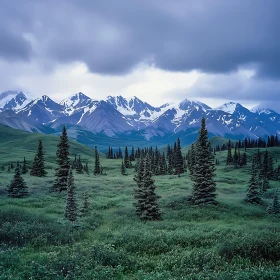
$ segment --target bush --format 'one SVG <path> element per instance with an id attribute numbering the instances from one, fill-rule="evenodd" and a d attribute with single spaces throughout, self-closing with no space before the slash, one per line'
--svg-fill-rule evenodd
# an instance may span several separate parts
<path id="1" fill-rule="evenodd" d="M 234 257 L 239 256 L 243 258 L 247 258 L 254 262 L 260 261 L 264 260 L 274 262 L 280 261 L 280 248 L 279 235 L 270 233 L 266 235 L 258 235 L 246 234 L 240 237 L 236 237 L 228 240 L 221 245 L 219 249 L 219 254 L 223 257 L 231 261 Z"/>

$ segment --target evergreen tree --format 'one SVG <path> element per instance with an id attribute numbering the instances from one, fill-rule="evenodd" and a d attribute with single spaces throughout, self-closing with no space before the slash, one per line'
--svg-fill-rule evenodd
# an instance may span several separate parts
<path id="1" fill-rule="evenodd" d="M 137 174 L 135 175 L 134 179 L 137 184 L 137 187 L 135 191 L 135 198 L 137 201 L 135 205 L 136 207 L 136 213 L 140 218 L 142 220 L 161 220 L 161 212 L 158 205 L 157 201 L 159 197 L 156 195 L 155 190 L 154 180 L 152 179 L 151 160 L 148 154 L 145 158 L 140 160 Z"/>
<path id="2" fill-rule="evenodd" d="M 56 159 L 58 167 L 56 168 L 55 175 L 55 181 L 52 190 L 57 191 L 62 191 L 67 190 L 67 183 L 70 166 L 68 138 L 66 128 L 64 125 L 62 132 L 62 134 L 60 137 L 60 141 L 58 145 L 57 146 L 58 148 L 56 153 L 57 159 Z"/>
<path id="3" fill-rule="evenodd" d="M 72 173 L 72 169 L 70 168 L 68 173 L 67 182 L 67 196 L 65 212 L 65 218 L 72 222 L 75 222 L 77 218 L 77 209 L 76 196 L 75 189 L 74 178 Z"/>
<path id="4" fill-rule="evenodd" d="M 133 161 L 135 161 L 135 156 L 134 147 L 132 147 L 130 160 Z"/>
<path id="5" fill-rule="evenodd" d="M 280 212 L 280 205 L 278 197 L 278 195 L 277 191 L 276 191 L 273 199 L 271 203 L 267 208 L 267 212 L 270 214 L 279 214 Z"/>
<path id="6" fill-rule="evenodd" d="M 121 173 L 122 175 L 126 175 L 126 171 L 125 166 L 123 161 L 122 160 L 121 167 Z"/>
<path id="7" fill-rule="evenodd" d="M 28 195 L 28 190 L 24 180 L 21 176 L 20 173 L 20 168 L 18 164 L 16 168 L 15 167 L 15 172 L 14 177 L 10 184 L 8 189 L 8 193 L 9 197 L 16 198 L 20 198 L 24 197 Z"/>
<path id="8" fill-rule="evenodd" d="M 125 149 L 124 160 L 124 164 L 125 168 L 129 168 L 130 167 L 129 164 L 129 160 L 128 149 L 126 145 Z"/>
<path id="9" fill-rule="evenodd" d="M 88 162 L 86 162 L 84 167 L 84 171 L 88 174 L 89 174 Z"/>
<path id="10" fill-rule="evenodd" d="M 83 164 L 82 166 L 80 155 L 79 157 L 76 164 L 76 172 L 79 174 L 83 174 Z"/>
<path id="11" fill-rule="evenodd" d="M 201 127 L 198 139 L 196 143 L 196 163 L 194 167 L 193 174 L 191 178 L 193 181 L 193 190 L 192 199 L 193 203 L 198 205 L 205 204 L 216 204 L 215 198 L 216 196 L 216 184 L 213 179 L 215 170 L 214 156 L 210 149 L 210 143 L 208 140 L 208 133 L 206 127 L 205 119 L 203 116 L 201 123 Z"/>
<path id="12" fill-rule="evenodd" d="M 83 198 L 83 204 L 81 210 L 81 217 L 84 217 L 88 215 L 89 213 L 89 204 L 88 199 L 89 197 L 87 192 L 85 192 Z"/>
<path id="13" fill-rule="evenodd" d="M 257 176 L 257 170 L 255 165 L 255 161 L 254 157 L 252 157 L 251 176 L 249 183 L 249 188 L 248 186 L 247 194 L 245 200 L 246 201 L 250 203 L 257 204 L 261 204 L 262 200 L 261 199 L 260 185 Z"/>
<path id="14" fill-rule="evenodd" d="M 227 145 L 228 151 L 227 157 L 226 160 L 226 164 L 229 165 L 233 162 L 232 154 L 232 150 L 231 141 L 229 140 Z"/>
<path id="15" fill-rule="evenodd" d="M 180 140 L 178 137 L 177 143 L 177 147 L 175 157 L 175 173 L 176 175 L 180 175 L 180 174 L 184 173 L 184 161 L 181 150 Z"/>
<path id="16" fill-rule="evenodd" d="M 97 146 L 95 146 L 95 160 L 94 171 L 94 175 L 102 174 L 101 173 L 101 169 L 99 155 L 97 148 Z"/>
<path id="17" fill-rule="evenodd" d="M 40 140 L 39 139 L 37 152 L 36 154 L 34 158 L 34 159 L 30 173 L 31 177 L 32 176 L 42 177 L 46 175 L 44 159 L 44 155 L 42 141 Z"/>
<path id="18" fill-rule="evenodd" d="M 26 174 L 28 171 L 27 164 L 25 156 L 24 159 L 22 169 L 22 174 Z"/>
<path id="19" fill-rule="evenodd" d="M 194 170 L 196 163 L 196 156 L 195 145 L 193 144 L 192 143 L 191 148 L 189 151 L 187 163 L 188 168 L 190 173 L 190 177 L 192 177 L 194 172 Z"/>

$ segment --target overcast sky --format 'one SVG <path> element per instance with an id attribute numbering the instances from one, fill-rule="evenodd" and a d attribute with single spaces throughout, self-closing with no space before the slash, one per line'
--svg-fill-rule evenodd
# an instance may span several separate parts
<path id="1" fill-rule="evenodd" d="M 214 107 L 228 101 L 237 101 L 249 107 L 259 103 L 280 111 L 280 22 L 280 1 L 274 0 L 140 0 L 1 0 L 0 17 L 0 91 L 11 89 L 22 90 L 36 97 L 45 94 L 58 101 L 74 93 L 81 91 L 92 98 L 101 99 L 109 95 L 136 96 L 154 105 L 187 98 L 200 100 Z"/>

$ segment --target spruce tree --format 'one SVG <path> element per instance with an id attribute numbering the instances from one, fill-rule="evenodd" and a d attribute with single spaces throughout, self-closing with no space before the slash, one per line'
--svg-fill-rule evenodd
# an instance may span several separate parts
<path id="1" fill-rule="evenodd" d="M 83 167 L 80 156 L 79 157 L 76 161 L 76 173 L 79 174 L 83 174 Z"/>
<path id="2" fill-rule="evenodd" d="M 20 168 L 18 164 L 16 168 L 15 167 L 15 172 L 14 177 L 10 184 L 8 189 L 8 193 L 9 197 L 16 198 L 22 198 L 28 195 L 28 190 L 24 180 L 21 176 L 20 173 Z"/>
<path id="3" fill-rule="evenodd" d="M 58 149 L 56 153 L 57 157 L 57 161 L 58 167 L 56 168 L 55 177 L 55 181 L 53 186 L 53 190 L 56 191 L 60 191 L 67 190 L 67 183 L 70 166 L 68 138 L 66 128 L 64 125 L 63 129 L 62 134 L 60 137 L 60 141 L 58 145 L 57 144 Z"/>
<path id="4" fill-rule="evenodd" d="M 137 183 L 137 187 L 135 191 L 135 196 L 134 196 L 137 201 L 135 205 L 136 207 L 136 213 L 140 219 L 145 221 L 150 220 L 161 220 L 161 212 L 158 205 L 158 197 L 155 192 L 154 180 L 152 179 L 151 160 L 148 154 L 145 158 L 140 160 L 137 173 L 134 178 L 135 182 Z"/>
<path id="5" fill-rule="evenodd" d="M 276 191 L 273 199 L 271 203 L 267 208 L 267 212 L 270 214 L 279 214 L 280 212 L 280 205 L 278 197 L 278 195 L 277 191 Z"/>
<path id="6" fill-rule="evenodd" d="M 197 205 L 206 204 L 216 204 L 215 198 L 216 196 L 216 184 L 213 179 L 215 170 L 215 166 L 214 157 L 213 153 L 210 151 L 210 143 L 208 140 L 208 133 L 206 127 L 205 118 L 203 117 L 201 122 L 201 126 L 198 139 L 196 143 L 196 163 L 193 170 L 193 175 L 190 177 L 193 181 L 193 190 L 192 199 L 193 203 Z"/>
<path id="7" fill-rule="evenodd" d="M 177 143 L 177 147 L 175 157 L 175 173 L 176 175 L 180 175 L 180 174 L 184 173 L 184 160 L 182 155 L 181 148 L 180 140 L 178 137 Z"/>
<path id="8" fill-rule="evenodd" d="M 44 155 L 42 142 L 43 141 L 39 140 L 38 145 L 37 152 L 34 158 L 34 160 L 32 164 L 32 169 L 31 167 L 30 175 L 33 176 L 42 177 L 46 175 L 44 159 Z"/>
<path id="9" fill-rule="evenodd" d="M 192 144 L 188 154 L 187 162 L 187 166 L 188 168 L 190 173 L 190 177 L 192 177 L 194 173 L 194 169 L 196 164 L 196 153 L 195 146 L 196 145 Z"/>
<path id="10" fill-rule="evenodd" d="M 128 152 L 128 148 L 126 145 L 125 149 L 124 160 L 124 164 L 125 168 L 129 168 L 130 167 L 129 158 Z"/>
<path id="11" fill-rule="evenodd" d="M 121 167 L 121 173 L 122 175 L 126 175 L 126 169 L 123 161 L 122 160 Z"/>
<path id="12" fill-rule="evenodd" d="M 228 152 L 226 160 L 226 164 L 229 165 L 233 162 L 232 154 L 232 150 L 231 141 L 229 140 L 227 145 L 228 151 Z"/>
<path id="13" fill-rule="evenodd" d="M 22 174 L 26 174 L 28 171 L 27 165 L 26 158 L 24 157 L 22 169 Z"/>
<path id="14" fill-rule="evenodd" d="M 256 158 L 252 157 L 251 176 L 249 183 L 249 186 L 247 190 L 247 194 L 245 200 L 246 201 L 250 203 L 257 204 L 261 204 L 262 200 L 261 199 L 261 195 L 260 184 L 257 177 L 257 170 L 255 164 L 255 159 Z"/>
<path id="15" fill-rule="evenodd" d="M 83 196 L 83 204 L 81 210 L 81 217 L 84 217 L 88 215 L 89 213 L 89 204 L 88 199 L 89 197 L 87 192 L 85 192 Z"/>
<path id="16" fill-rule="evenodd" d="M 101 173 L 101 169 L 100 162 L 99 153 L 96 145 L 95 148 L 95 158 L 94 171 L 94 175 L 102 174 Z"/>
<path id="17" fill-rule="evenodd" d="M 70 168 L 68 173 L 67 182 L 67 196 L 65 212 L 65 218 L 72 222 L 75 222 L 77 218 L 77 207 L 76 198 L 75 187 L 74 178 L 72 173 L 72 169 Z"/>

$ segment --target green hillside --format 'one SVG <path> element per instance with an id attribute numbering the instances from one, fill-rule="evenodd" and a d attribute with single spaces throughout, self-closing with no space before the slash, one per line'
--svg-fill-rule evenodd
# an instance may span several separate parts
<path id="1" fill-rule="evenodd" d="M 54 163 L 56 156 L 57 145 L 59 141 L 59 136 L 55 136 L 43 134 L 35 133 L 30 133 L 19 130 L 14 129 L 0 124 L 0 147 L 2 162 L 2 164 L 7 164 L 11 161 L 22 161 L 25 155 L 27 162 L 32 162 L 37 148 L 39 138 L 42 140 L 45 153 L 45 156 L 47 163 Z M 90 148 L 75 141 L 70 140 L 70 155 L 73 156 L 76 154 L 81 155 L 84 159 L 89 159 L 93 157 L 93 150 Z"/>
<path id="2" fill-rule="evenodd" d="M 187 201 L 192 192 L 192 183 L 187 172 L 179 177 L 174 175 L 154 176 L 160 205 L 163 212 L 163 221 L 141 223 L 135 214 L 134 197 L 135 183 L 133 179 L 135 168 L 127 169 L 127 176 L 122 176 L 120 172 L 121 160 L 112 160 L 101 158 L 101 163 L 106 171 L 104 175 L 93 176 L 93 150 L 70 140 L 71 154 L 78 154 L 89 161 L 90 175 L 74 173 L 79 209 L 83 202 L 83 192 L 88 191 L 91 211 L 89 217 L 81 218 L 74 225 L 64 220 L 66 193 L 49 193 L 54 179 L 55 154 L 58 137 L 26 133 L 1 126 L 0 135 L 0 166 L 5 165 L 11 160 L 21 160 L 25 154 L 30 163 L 34 156 L 38 139 L 42 139 L 46 154 L 47 176 L 43 178 L 32 177 L 28 174 L 23 175 L 31 194 L 27 198 L 17 199 L 7 198 L 6 187 L 13 176 L 13 170 L 9 173 L 6 168 L 0 172 L 0 279 L 36 279 L 40 280 L 55 279 L 98 279 L 102 280 L 119 279 L 155 280 L 174 279 L 280 279 L 280 216 L 266 214 L 266 208 L 274 194 L 275 190 L 279 188 L 280 182 L 270 180 L 270 188 L 265 195 L 263 206 L 251 205 L 244 202 L 249 176 L 250 164 L 242 168 L 225 165 L 227 151 L 216 153 L 220 163 L 216 169 L 217 195 L 218 205 L 200 207 L 192 205 Z M 280 148 L 269 148 L 269 153 L 273 156 L 276 167 L 280 157 Z M 248 160 L 257 149 L 247 149 Z"/>

